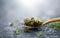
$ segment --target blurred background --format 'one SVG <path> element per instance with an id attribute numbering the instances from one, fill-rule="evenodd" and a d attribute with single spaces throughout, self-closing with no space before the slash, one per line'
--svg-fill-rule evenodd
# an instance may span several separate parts
<path id="1" fill-rule="evenodd" d="M 47 18 L 53 18 L 60 17 L 60 0 L 0 0 L 0 26 L 1 30 L 0 28 L 1 31 L 4 30 L 4 29 L 7 25 L 9 22 L 13 21 L 18 18 L 22 21 L 25 17 L 32 17 L 32 16 L 40 18 L 42 17 Z"/>

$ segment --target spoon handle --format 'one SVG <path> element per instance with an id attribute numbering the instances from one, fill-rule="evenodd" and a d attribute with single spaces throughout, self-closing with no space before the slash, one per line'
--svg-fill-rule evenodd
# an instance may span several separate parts
<path id="1" fill-rule="evenodd" d="M 43 22 L 41 26 L 43 26 L 49 23 L 53 22 L 60 21 L 60 18 L 55 18 L 48 20 L 44 22 Z"/>

